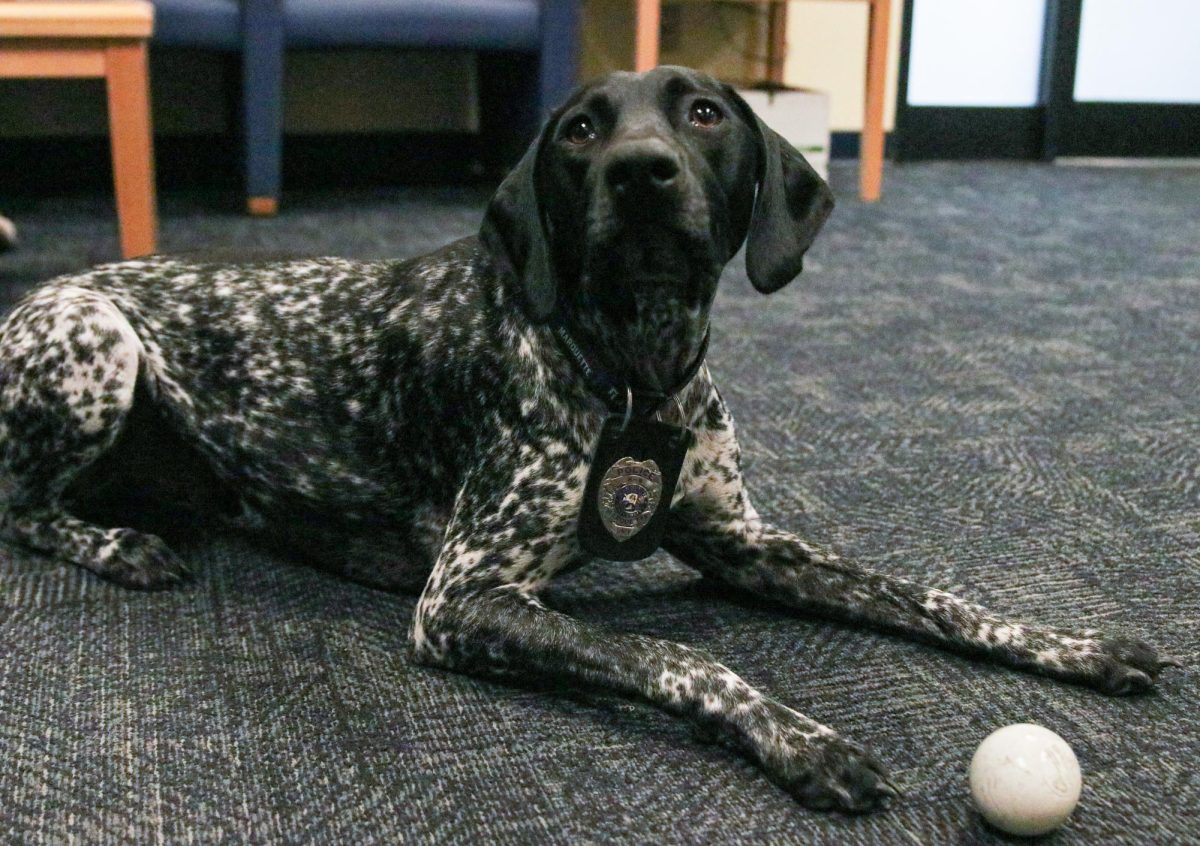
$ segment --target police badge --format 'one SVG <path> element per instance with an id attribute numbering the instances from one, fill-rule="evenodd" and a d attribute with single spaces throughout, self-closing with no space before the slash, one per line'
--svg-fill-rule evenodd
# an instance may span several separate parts
<path id="1" fill-rule="evenodd" d="M 659 548 L 683 461 L 693 437 L 689 430 L 652 420 L 626 419 L 615 415 L 607 418 L 601 432 L 587 480 L 579 522 L 578 536 L 584 551 L 601 558 L 616 561 L 630 561 L 648 557 Z"/>
<path id="2" fill-rule="evenodd" d="M 658 507 L 662 488 L 662 475 L 656 462 L 652 460 L 641 462 L 627 456 L 620 459 L 608 469 L 601 480 L 598 498 L 598 505 L 603 526 L 617 541 L 624 541 L 646 527 Z"/>

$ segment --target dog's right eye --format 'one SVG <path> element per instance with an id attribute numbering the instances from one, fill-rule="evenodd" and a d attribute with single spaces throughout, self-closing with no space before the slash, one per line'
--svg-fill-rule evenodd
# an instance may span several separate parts
<path id="1" fill-rule="evenodd" d="M 570 121 L 563 132 L 563 137 L 570 143 L 576 145 L 584 145 L 595 139 L 597 133 L 590 120 L 584 116 L 579 116 Z"/>

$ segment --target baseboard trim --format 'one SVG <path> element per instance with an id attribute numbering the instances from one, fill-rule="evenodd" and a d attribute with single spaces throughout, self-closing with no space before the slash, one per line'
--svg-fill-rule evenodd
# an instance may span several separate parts
<path id="1" fill-rule="evenodd" d="M 1071 102 L 1063 119 L 1056 151 L 1059 156 L 1078 157 L 1142 157 L 1186 158 L 1200 155 L 1200 104 L 1116 103 L 1085 103 Z"/>
<path id="2" fill-rule="evenodd" d="M 900 142 L 896 145 L 895 158 L 900 161 L 986 159 L 1041 159 L 1044 132 L 1042 107 L 980 107 L 906 106 L 898 117 L 900 121 L 897 132 Z"/>
<path id="3" fill-rule="evenodd" d="M 1193 169 L 1200 168 L 1200 158 L 1144 157 L 1102 157 L 1080 156 L 1059 156 L 1052 161 L 1055 165 L 1071 167 L 1118 168 L 1151 168 L 1155 169 L 1166 168 Z"/>
<path id="4" fill-rule="evenodd" d="M 861 132 L 855 131 L 835 131 L 831 133 L 830 159 L 856 159 L 860 157 L 861 143 Z M 893 132 L 887 132 L 885 136 L 885 158 L 891 158 L 895 141 Z"/>

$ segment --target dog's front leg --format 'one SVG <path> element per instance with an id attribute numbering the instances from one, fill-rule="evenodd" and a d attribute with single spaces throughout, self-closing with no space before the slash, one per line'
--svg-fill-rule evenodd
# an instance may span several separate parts
<path id="1" fill-rule="evenodd" d="M 1076 632 L 1006 620 L 980 606 L 946 592 L 883 573 L 871 571 L 814 550 L 792 534 L 762 522 L 750 501 L 740 472 L 740 456 L 729 413 L 718 398 L 713 405 L 699 434 L 686 496 L 674 509 L 664 546 L 678 558 L 719 581 L 799 609 L 866 623 L 988 655 L 1005 663 L 1091 686 L 1109 694 L 1128 694 L 1151 688 L 1163 666 L 1179 664 L 1140 640 L 1088 631 Z"/>
<path id="2" fill-rule="evenodd" d="M 672 712 L 714 725 L 750 752 L 773 779 L 809 807 L 864 811 L 879 807 L 894 794 L 880 766 L 870 756 L 829 729 L 757 691 L 721 664 L 691 647 L 638 635 L 617 633 L 589 625 L 543 606 L 532 590 L 577 554 L 574 539 L 575 520 L 585 469 L 582 463 L 562 474 L 546 475 L 538 465 L 501 473 L 494 463 L 477 471 L 461 492 L 446 535 L 445 546 L 417 606 L 411 633 L 414 658 L 423 663 L 471 673 L 591 686 L 645 700 Z"/>

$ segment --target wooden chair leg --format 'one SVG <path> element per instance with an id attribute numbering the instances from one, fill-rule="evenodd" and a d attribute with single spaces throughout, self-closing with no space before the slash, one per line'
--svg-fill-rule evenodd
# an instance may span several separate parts
<path id="1" fill-rule="evenodd" d="M 636 0 L 635 45 L 635 70 L 640 73 L 658 66 L 660 50 L 661 0 Z"/>
<path id="2" fill-rule="evenodd" d="M 860 155 L 860 192 L 862 200 L 875 201 L 879 199 L 881 191 L 884 147 L 884 134 L 883 125 L 889 29 L 890 5 L 891 0 L 869 0 L 869 31 L 867 57 L 867 73 L 864 118 Z"/>
<path id="3" fill-rule="evenodd" d="M 122 254 L 126 259 L 156 252 L 157 220 L 149 95 L 147 53 L 145 42 L 138 41 L 109 45 L 105 51 L 105 66 L 115 188 Z"/>
<path id="4" fill-rule="evenodd" d="M 788 8 L 786 0 L 775 0 L 769 3 L 768 15 L 767 60 L 766 74 L 769 82 L 779 85 L 784 85 L 784 76 L 787 53 L 787 20 Z"/>

